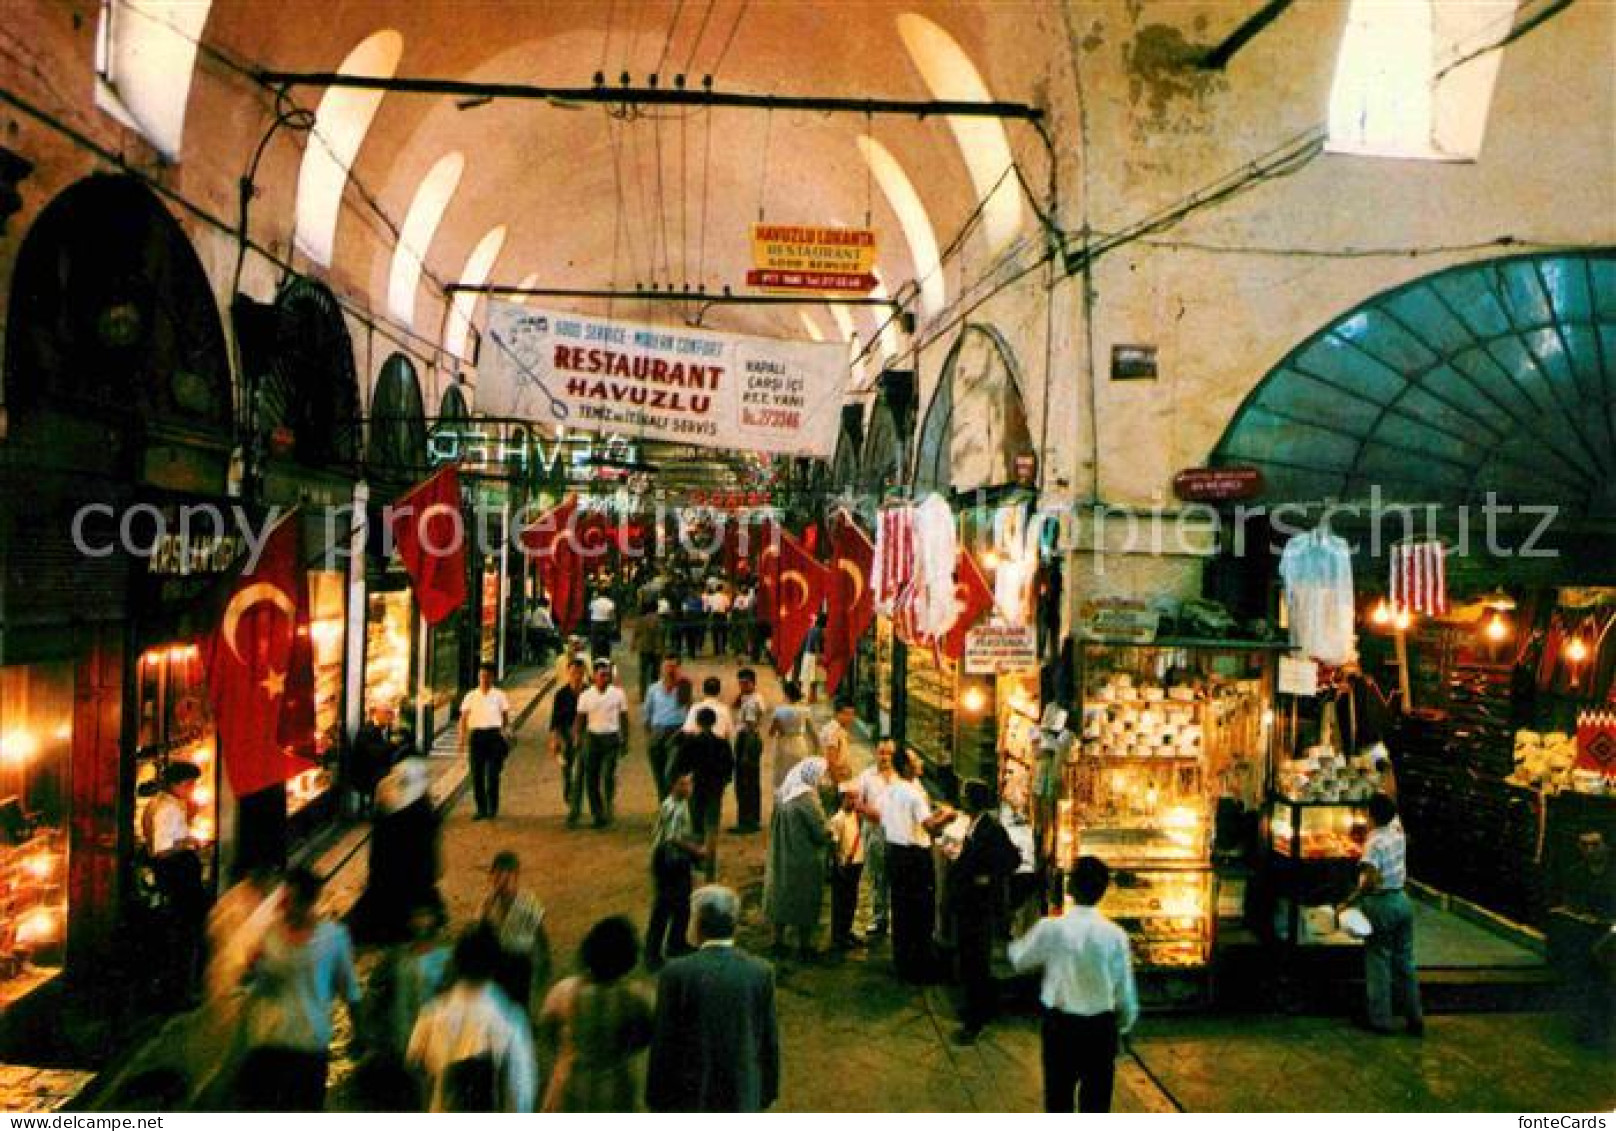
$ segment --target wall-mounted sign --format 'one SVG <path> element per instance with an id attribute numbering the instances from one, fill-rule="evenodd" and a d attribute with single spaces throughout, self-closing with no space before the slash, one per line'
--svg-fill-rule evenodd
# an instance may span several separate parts
<path id="1" fill-rule="evenodd" d="M 1252 499 L 1260 495 L 1264 487 L 1264 479 L 1260 469 L 1253 467 L 1225 467 L 1221 468 L 1196 468 L 1181 470 L 1173 479 L 1174 494 L 1182 501 L 1216 502 Z"/>
<path id="2" fill-rule="evenodd" d="M 1307 697 L 1312 697 L 1318 694 L 1318 663 L 1309 657 L 1284 655 L 1279 658 L 1277 677 L 1277 689 L 1279 693 Z"/>
<path id="3" fill-rule="evenodd" d="M 1158 377 L 1157 347 L 1150 345 L 1114 345 L 1112 349 L 1112 370 L 1111 375 L 1113 380 L 1154 380 Z"/>
<path id="4" fill-rule="evenodd" d="M 999 674 L 1036 669 L 1038 665 L 1036 648 L 1035 629 L 1030 625 L 1015 626 L 989 620 L 966 633 L 964 657 L 964 669 L 967 674 Z"/>
<path id="5" fill-rule="evenodd" d="M 733 450 L 829 458 L 834 450 L 848 369 L 845 344 L 780 340 L 674 326 L 639 324 L 543 309 L 492 300 L 478 389 L 479 408 L 490 415 L 564 426 L 570 431 L 603 432 Z"/>
<path id="6" fill-rule="evenodd" d="M 1159 626 L 1160 614 L 1140 601 L 1107 598 L 1087 603 L 1080 608 L 1076 626 L 1080 636 L 1087 639 L 1131 643 L 1149 643 L 1154 640 Z"/>
<path id="7" fill-rule="evenodd" d="M 866 229 L 759 223 L 752 226 L 753 269 L 747 275 L 748 285 L 765 289 L 823 291 L 838 293 L 867 293 L 878 284 L 873 274 L 877 248 L 875 231 Z"/>

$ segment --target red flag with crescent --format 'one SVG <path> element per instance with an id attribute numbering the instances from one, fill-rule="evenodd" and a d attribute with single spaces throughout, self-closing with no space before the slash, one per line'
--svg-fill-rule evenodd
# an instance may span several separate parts
<path id="1" fill-rule="evenodd" d="M 757 555 L 757 595 L 756 614 L 759 619 L 771 625 L 776 625 L 778 620 L 778 590 L 783 537 L 787 537 L 785 530 L 772 520 L 766 520 L 759 525 L 756 537 Z"/>
<path id="2" fill-rule="evenodd" d="M 800 652 L 822 604 L 829 585 L 829 571 L 795 538 L 781 529 L 778 546 L 778 580 L 775 590 L 776 611 L 771 643 L 777 669 L 783 674 L 791 668 Z"/>
<path id="3" fill-rule="evenodd" d="M 955 617 L 941 639 L 941 652 L 950 659 L 957 661 L 964 655 L 966 634 L 984 616 L 992 610 L 995 604 L 994 592 L 969 551 L 962 546 L 958 551 L 954 582 Z"/>
<path id="4" fill-rule="evenodd" d="M 569 495 L 561 504 L 546 512 L 522 531 L 521 539 L 528 552 L 537 559 L 540 581 L 551 602 L 551 614 L 561 634 L 570 634 L 582 618 L 584 603 L 583 564 L 572 534 L 578 504 L 576 496 Z"/>
<path id="5" fill-rule="evenodd" d="M 467 602 L 466 561 L 467 533 L 461 507 L 461 495 L 456 464 L 449 464 L 409 492 L 390 508 L 392 534 L 400 559 L 408 575 L 422 616 L 428 625 L 436 625 Z"/>
<path id="6" fill-rule="evenodd" d="M 874 595 L 871 585 L 875 548 L 850 515 L 843 513 L 832 518 L 830 538 L 832 557 L 827 598 L 827 614 L 824 655 L 827 694 L 834 695 L 856 652 L 858 642 L 874 618 Z"/>
<path id="7" fill-rule="evenodd" d="M 254 568 L 242 572 L 231 585 L 219 622 L 205 645 L 209 689 L 223 764 L 234 793 L 241 798 L 281 784 L 312 764 L 296 755 L 313 747 L 312 669 L 306 577 L 301 558 L 301 523 L 295 512 L 281 519 L 268 536 Z"/>

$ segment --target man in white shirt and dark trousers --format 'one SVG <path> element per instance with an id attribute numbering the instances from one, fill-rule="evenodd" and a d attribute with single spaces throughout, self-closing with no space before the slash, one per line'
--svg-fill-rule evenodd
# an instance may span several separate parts
<path id="1" fill-rule="evenodd" d="M 899 777 L 887 790 L 880 808 L 889 869 L 892 924 L 892 954 L 895 974 L 907 981 L 924 984 L 936 978 L 936 963 L 932 939 L 935 910 L 935 874 L 931 849 L 932 837 L 956 816 L 946 805 L 934 812 L 918 777 L 919 767 L 915 755 L 901 750 L 894 753 L 894 767 Z"/>
<path id="2" fill-rule="evenodd" d="M 483 664 L 479 670 L 479 686 L 466 694 L 462 702 L 459 724 L 461 745 L 468 749 L 476 812 L 474 820 L 490 819 L 498 816 L 500 790 L 500 778 L 509 747 L 507 732 L 510 710 L 508 700 L 502 691 L 494 686 L 495 669 L 492 664 Z"/>
<path id="3" fill-rule="evenodd" d="M 612 822 L 615 793 L 616 764 L 627 742 L 627 700 L 622 688 L 612 683 L 612 668 L 609 660 L 601 659 L 595 663 L 593 684 L 579 696 L 575 732 L 582 742 L 586 788 L 594 827 L 607 827 Z"/>
<path id="4" fill-rule="evenodd" d="M 1374 1032 L 1394 1033 L 1393 1006 L 1401 1005 L 1408 1033 L 1422 1036 L 1424 1028 L 1414 951 L 1413 909 L 1404 890 L 1407 875 L 1406 840 L 1394 800 L 1382 792 L 1369 799 L 1369 815 L 1374 827 L 1369 834 L 1360 862 L 1359 885 L 1338 911 L 1357 903 L 1373 928 L 1364 942 L 1366 1009 L 1365 1025 Z"/>
<path id="5" fill-rule="evenodd" d="M 1046 1112 L 1073 1112 L 1075 1094 L 1077 1111 L 1100 1114 L 1110 1110 L 1119 1037 L 1131 1031 L 1138 1017 L 1138 1002 L 1127 935 L 1095 908 L 1109 886 L 1110 871 L 1098 857 L 1080 856 L 1068 879 L 1069 892 L 1078 906 L 1061 917 L 1044 919 L 1009 947 L 1009 958 L 1016 971 L 1043 970 L 1040 1000 L 1044 1010 L 1041 1042 Z"/>

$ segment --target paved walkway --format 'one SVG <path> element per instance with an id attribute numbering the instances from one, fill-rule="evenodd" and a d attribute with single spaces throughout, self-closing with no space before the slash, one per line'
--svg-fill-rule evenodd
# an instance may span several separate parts
<path id="1" fill-rule="evenodd" d="M 1432 1018 L 1426 1039 L 1372 1037 L 1330 1017 L 1147 1016 L 1128 1055 L 1119 1064 L 1116 1110 L 1610 1110 L 1616 1103 L 1608 1060 L 1568 1046 L 1554 1017 L 1495 1014 Z M 954 1047 L 951 990 L 910 988 L 890 977 L 888 951 L 883 945 L 836 962 L 777 966 L 784 1060 L 781 1111 L 1034 1111 L 1040 1094 L 1037 1021 L 1031 1016 L 1000 1018 L 973 1048 Z M 545 755 L 546 699 L 521 730 L 506 772 L 501 818 L 472 824 L 470 798 L 462 795 L 447 814 L 444 834 L 445 896 L 457 923 L 470 918 L 480 898 L 489 861 L 501 849 L 520 853 L 528 882 L 547 902 L 557 977 L 569 971 L 576 945 L 593 921 L 624 912 L 643 925 L 649 907 L 648 844 L 654 806 L 642 732 L 637 732 L 619 774 L 618 822 L 611 830 L 565 829 L 558 768 Z M 719 879 L 741 890 L 746 908 L 740 941 L 756 952 L 766 949 L 770 934 L 759 913 L 765 838 L 723 836 L 720 845 Z M 333 1066 L 331 1108 L 360 1110 L 346 1051 L 347 1023 L 341 1018 Z M 364 853 L 355 851 L 327 889 L 334 910 L 342 911 L 363 884 Z M 732 695 L 734 665 L 700 661 L 686 667 L 694 678 L 721 673 Z M 761 688 L 770 702 L 779 701 L 778 682 L 762 672 Z M 733 793 L 726 798 L 725 828 L 733 823 Z M 655 993 L 651 978 L 635 976 L 645 994 Z"/>

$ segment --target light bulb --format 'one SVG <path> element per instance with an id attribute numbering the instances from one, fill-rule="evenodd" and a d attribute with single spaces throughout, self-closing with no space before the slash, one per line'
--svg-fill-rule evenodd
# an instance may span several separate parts
<path id="1" fill-rule="evenodd" d="M 967 713 L 974 714 L 980 713 L 985 708 L 987 701 L 986 692 L 979 686 L 973 685 L 966 688 L 962 693 L 960 699 L 961 706 Z"/>
<path id="2" fill-rule="evenodd" d="M 1371 613 L 1371 622 L 1377 625 L 1386 625 L 1392 620 L 1392 611 L 1387 601 L 1383 597 L 1374 606 Z"/>
<path id="3" fill-rule="evenodd" d="M 1574 664 L 1581 664 L 1588 656 L 1588 647 L 1580 635 L 1572 638 L 1565 647 L 1565 656 L 1568 661 Z"/>
<path id="4" fill-rule="evenodd" d="M 1489 641 L 1496 643 L 1501 642 L 1509 636 L 1509 626 L 1500 613 L 1495 611 L 1489 618 L 1484 630 L 1486 636 Z"/>
<path id="5" fill-rule="evenodd" d="M 986 570 L 991 571 L 997 569 L 1001 562 L 1000 556 L 996 550 L 990 548 L 983 553 L 981 557 L 981 566 Z"/>
<path id="6" fill-rule="evenodd" d="M 1394 621 L 1394 626 L 1397 632 L 1406 632 L 1412 624 L 1412 615 L 1406 610 L 1399 610 L 1396 614 Z"/>

